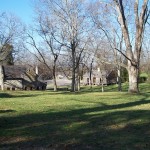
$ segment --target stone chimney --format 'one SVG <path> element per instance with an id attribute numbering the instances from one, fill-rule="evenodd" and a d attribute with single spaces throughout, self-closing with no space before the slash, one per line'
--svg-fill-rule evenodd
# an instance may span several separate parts
<path id="1" fill-rule="evenodd" d="M 4 72 L 3 67 L 4 66 L 0 65 L 0 86 L 1 90 L 4 90 Z"/>
<path id="2" fill-rule="evenodd" d="M 36 75 L 38 75 L 38 66 L 36 66 L 35 71 Z"/>

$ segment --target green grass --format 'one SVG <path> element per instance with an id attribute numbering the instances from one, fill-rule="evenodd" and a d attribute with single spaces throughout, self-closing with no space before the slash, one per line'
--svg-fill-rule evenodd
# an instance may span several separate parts
<path id="1" fill-rule="evenodd" d="M 124 92 L 117 92 L 117 86 L 115 85 L 105 87 L 106 92 L 102 93 L 99 87 L 93 87 L 92 91 L 87 87 L 82 89 L 82 91 L 78 93 L 73 93 L 62 91 L 63 92 L 41 91 L 10 91 L 0 92 L 0 149 L 40 149 L 77 150 L 83 149 L 102 150 L 149 150 L 150 148 L 150 85 L 146 84 L 140 84 L 141 94 L 135 95 L 128 94 L 126 84 L 123 88 Z"/>

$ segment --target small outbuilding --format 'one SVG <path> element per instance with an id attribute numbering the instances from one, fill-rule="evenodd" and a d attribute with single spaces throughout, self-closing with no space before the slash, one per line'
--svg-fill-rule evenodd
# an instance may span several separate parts
<path id="1" fill-rule="evenodd" d="M 0 65 L 0 87 L 1 89 L 10 90 L 45 90 L 47 85 L 45 82 L 38 80 L 38 76 L 39 78 L 37 67 L 35 69 L 31 67 L 21 66 L 17 66 L 13 65 L 9 66 L 4 66 Z"/>

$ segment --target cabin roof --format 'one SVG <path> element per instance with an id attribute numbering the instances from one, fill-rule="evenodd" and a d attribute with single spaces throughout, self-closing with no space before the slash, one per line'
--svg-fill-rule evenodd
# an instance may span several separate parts
<path id="1" fill-rule="evenodd" d="M 14 78 L 12 79 L 17 78 L 22 78 L 23 74 L 25 74 L 27 70 L 28 69 L 24 66 L 3 66 L 4 74 L 5 78 Z"/>
<path id="2" fill-rule="evenodd" d="M 101 76 L 106 76 L 106 71 L 102 70 L 104 71 L 98 72 L 97 70 L 93 70 L 92 72 L 92 76 L 99 77 L 100 77 L 101 73 L 103 75 Z M 89 77 L 90 76 L 90 72 L 86 72 L 83 76 L 84 77 Z"/>

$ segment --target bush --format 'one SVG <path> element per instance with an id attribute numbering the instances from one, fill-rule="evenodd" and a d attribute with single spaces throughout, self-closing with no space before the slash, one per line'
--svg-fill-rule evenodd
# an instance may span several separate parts
<path id="1" fill-rule="evenodd" d="M 149 78 L 147 73 L 141 73 L 139 77 L 139 81 L 140 83 L 144 83 L 148 81 Z"/>

